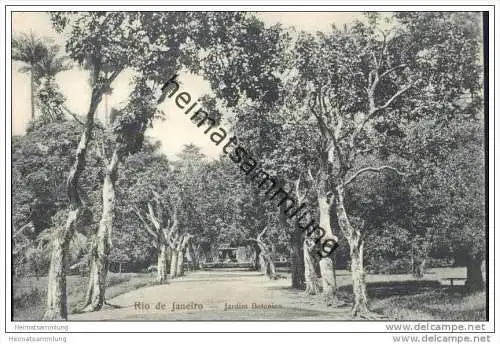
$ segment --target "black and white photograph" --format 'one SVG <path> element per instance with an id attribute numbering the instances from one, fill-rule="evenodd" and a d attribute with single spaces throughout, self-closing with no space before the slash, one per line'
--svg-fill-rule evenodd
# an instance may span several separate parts
<path id="1" fill-rule="evenodd" d="M 483 7 L 419 8 L 320 7 L 238 8 L 126 6 L 5 6 L 5 43 L 6 88 L 5 153 L 5 328 L 15 332 L 40 331 L 29 326 L 69 327 L 75 331 L 93 331 L 91 324 L 103 325 L 97 331 L 139 331 L 151 322 L 158 332 L 207 330 L 209 323 L 223 333 L 235 326 L 249 326 L 250 332 L 261 332 L 256 321 L 273 330 L 313 332 L 372 331 L 367 326 L 401 334 L 386 342 L 426 342 L 409 338 L 403 332 L 463 333 L 434 337 L 434 342 L 491 342 L 494 316 L 493 165 L 493 97 L 492 44 L 494 12 L 487 2 Z M 56 332 L 50 342 L 61 342 Z"/>

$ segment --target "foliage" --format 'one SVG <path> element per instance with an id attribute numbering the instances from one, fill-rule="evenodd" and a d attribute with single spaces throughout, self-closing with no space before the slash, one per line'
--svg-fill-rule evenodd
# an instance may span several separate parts
<path id="1" fill-rule="evenodd" d="M 289 248 L 291 227 L 282 220 L 275 203 L 268 201 L 227 157 L 209 162 L 196 146 L 187 146 L 174 161 L 165 158 L 158 143 L 148 141 L 143 135 L 159 115 L 157 98 L 166 77 L 183 70 L 198 73 L 207 79 L 219 101 L 207 103 L 211 110 L 229 115 L 217 121 L 230 124 L 240 143 L 249 149 L 266 170 L 282 180 L 284 188 L 314 207 L 317 198 L 312 191 L 320 171 L 328 175 L 327 193 L 330 197 L 337 186 L 345 186 L 345 205 L 350 221 L 365 243 L 365 261 L 370 272 L 408 272 L 411 254 L 443 264 L 485 256 L 485 166 L 480 54 L 480 17 L 475 13 L 397 12 L 383 24 L 381 17 L 372 13 L 363 21 L 314 34 L 265 25 L 252 14 L 239 12 L 102 12 L 62 13 L 50 14 L 55 28 L 68 34 L 65 49 L 70 58 L 89 69 L 94 100 L 98 104 L 118 74 L 125 69 L 134 70 L 133 90 L 122 108 L 111 111 L 112 126 L 93 130 L 95 142 L 81 186 L 86 192 L 85 200 L 92 212 L 91 229 L 95 230 L 102 211 L 101 186 L 103 178 L 102 156 L 116 149 L 123 159 L 117 186 L 112 260 L 125 262 L 128 269 L 137 271 L 155 261 L 155 249 L 141 222 L 131 214 L 132 207 L 147 209 L 147 203 L 158 194 L 162 208 L 160 213 L 165 221 L 172 216 L 169 207 L 177 205 L 181 232 L 195 234 L 195 242 L 207 256 L 217 245 L 245 245 L 268 225 L 265 241 L 285 253 Z M 32 263 L 42 261 L 47 239 L 67 205 L 64 183 L 82 127 L 64 119 L 65 100 L 54 80 L 56 74 L 70 67 L 57 48 L 31 34 L 13 40 L 13 58 L 29 64 L 23 69 L 36 75 L 38 105 L 44 116 L 31 122 L 25 136 L 13 138 L 13 223 L 17 264 L 31 272 L 40 269 Z M 339 265 L 349 265 L 348 236 L 341 235 L 336 215 L 332 213 L 333 231 L 340 236 Z M 390 166 L 403 173 L 359 173 L 363 167 Z"/>
<path id="2" fill-rule="evenodd" d="M 27 265 L 37 263 L 42 272 L 46 269 L 49 257 L 47 252 L 51 234 L 54 228 L 62 225 L 67 197 L 65 190 L 66 171 L 72 163 L 71 152 L 77 146 L 79 133 L 82 129 L 77 122 L 59 119 L 32 129 L 24 136 L 13 138 L 12 147 L 12 166 L 13 182 L 12 187 L 13 197 L 12 202 L 14 249 L 15 254 L 14 265 L 21 268 L 26 267 L 28 273 L 39 269 L 36 265 L 31 267 Z M 89 159 L 89 171 L 83 175 L 82 187 L 91 194 L 96 191 L 99 186 L 96 182 L 100 169 L 94 156 Z M 78 235 L 75 239 L 81 244 L 74 242 L 77 246 L 81 246 L 82 238 Z M 76 259 L 79 251 L 74 250 L 72 260 Z"/>
<path id="3" fill-rule="evenodd" d="M 28 64 L 28 66 L 20 70 L 23 72 L 31 71 L 37 64 L 41 62 L 48 53 L 48 49 L 44 41 L 37 37 L 32 31 L 28 34 L 23 34 L 19 36 L 12 39 L 12 59 L 18 61 Z"/>

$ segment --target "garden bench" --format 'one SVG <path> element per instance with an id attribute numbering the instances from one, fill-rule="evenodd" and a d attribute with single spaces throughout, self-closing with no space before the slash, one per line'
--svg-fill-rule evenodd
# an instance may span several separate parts
<path id="1" fill-rule="evenodd" d="M 445 279 L 450 281 L 450 287 L 453 287 L 454 285 L 454 280 L 466 280 L 466 278 L 462 277 L 448 277 L 450 278 L 445 278 Z"/>

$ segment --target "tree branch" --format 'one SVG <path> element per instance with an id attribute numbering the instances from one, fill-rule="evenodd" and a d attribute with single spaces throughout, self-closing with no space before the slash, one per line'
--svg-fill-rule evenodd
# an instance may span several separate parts
<path id="1" fill-rule="evenodd" d="M 354 153 L 355 155 L 356 156 L 362 154 L 369 153 L 373 151 L 374 151 L 375 147 L 371 147 L 371 148 L 362 149 L 358 150 Z"/>
<path id="2" fill-rule="evenodd" d="M 401 95 L 406 92 L 413 87 L 416 83 L 416 81 L 415 81 L 404 87 L 398 91 L 388 100 L 381 106 L 378 107 L 372 110 L 372 111 L 367 118 L 373 116 L 373 114 L 389 107 L 393 102 L 396 99 Z"/>
<path id="3" fill-rule="evenodd" d="M 182 239 L 179 245 L 179 249 L 182 250 L 184 250 L 185 249 L 187 245 L 193 237 L 194 236 L 189 233 L 185 233 L 182 237 Z"/>
<path id="4" fill-rule="evenodd" d="M 347 185 L 354 181 L 357 177 L 364 173 L 369 172 L 380 172 L 383 170 L 390 170 L 401 176 L 406 176 L 406 175 L 395 168 L 390 166 L 384 165 L 385 166 L 375 167 L 367 167 L 363 168 L 358 171 L 347 180 L 344 184 L 345 187 Z"/>
<path id="5" fill-rule="evenodd" d="M 158 231 L 159 230 L 161 229 L 161 224 L 160 222 L 154 213 L 154 211 L 151 203 L 149 202 L 147 203 L 148 211 L 148 216 L 150 220 Z"/>
<path id="6" fill-rule="evenodd" d="M 297 197 L 298 203 L 302 203 L 303 200 L 308 196 L 309 192 L 308 190 L 302 193 L 300 189 L 300 187 L 302 175 L 299 175 L 299 178 L 296 180 L 295 185 L 295 192 Z"/>
<path id="7" fill-rule="evenodd" d="M 69 109 L 66 105 L 63 105 L 62 108 L 65 111 L 77 121 L 80 125 L 85 126 L 85 123 L 84 123 L 79 119 L 77 115 L 70 110 Z"/>
<path id="8" fill-rule="evenodd" d="M 318 171 L 317 175 L 316 173 L 316 177 L 314 177 L 310 168 L 308 168 L 307 171 L 310 182 L 311 181 L 313 189 L 317 192 L 318 188 L 318 184 L 317 180 L 319 177 L 320 171 Z"/>
<path id="9" fill-rule="evenodd" d="M 264 235 L 268 228 L 267 224 L 262 231 L 257 237 L 258 242 L 259 241 L 262 241 L 262 236 Z"/>
<path id="10" fill-rule="evenodd" d="M 170 246 L 175 250 L 178 250 L 179 248 L 179 246 L 183 237 L 183 234 L 177 234 L 173 240 L 172 241 L 172 245 L 174 246 Z"/>
<path id="11" fill-rule="evenodd" d="M 254 238 L 247 238 L 246 241 L 250 242 L 254 242 L 260 247 L 262 243 L 262 242 Z"/>
<path id="12" fill-rule="evenodd" d="M 316 98 L 319 96 L 314 91 L 313 93 L 313 97 L 309 102 L 309 107 L 311 111 L 316 118 L 317 119 L 320 131 L 323 137 L 327 137 L 328 130 L 324 121 L 319 113 L 314 109 L 317 104 Z"/>
<path id="13" fill-rule="evenodd" d="M 388 44 L 387 39 L 388 35 L 384 32 L 385 31 L 379 30 L 383 38 L 382 47 L 381 51 L 380 51 L 378 68 L 380 68 L 382 66 L 384 57 L 387 53 Z M 381 76 L 380 77 L 381 79 Z"/>
<path id="14" fill-rule="evenodd" d="M 373 58 L 376 69 L 378 70 L 378 69 L 380 65 L 378 60 L 377 59 L 376 55 L 374 51 L 372 51 L 371 54 Z"/>
<path id="15" fill-rule="evenodd" d="M 399 65 L 398 65 L 388 69 L 379 76 L 380 80 L 381 79 L 386 75 L 400 68 L 404 68 L 408 65 L 406 64 L 401 64 Z"/>
<path id="16" fill-rule="evenodd" d="M 132 209 L 141 221 L 145 226 L 147 231 L 154 237 L 155 241 L 158 241 L 159 237 L 158 238 L 158 233 L 153 230 L 152 229 L 147 222 L 140 213 L 140 210 L 134 206 L 133 205 Z"/>
<path id="17" fill-rule="evenodd" d="M 32 222 L 31 221 L 27 223 L 20 227 L 20 229 L 18 229 L 14 234 L 13 232 L 12 238 L 14 238 L 21 233 L 30 225 L 32 225 Z"/>
<path id="18" fill-rule="evenodd" d="M 385 109 L 389 107 L 397 98 L 410 89 L 419 81 L 417 80 L 404 87 L 398 91 L 389 99 L 382 105 L 377 107 L 375 105 L 373 97 L 373 94 L 371 90 L 367 90 L 368 92 L 369 101 L 370 105 L 369 104 L 370 109 L 369 112 L 364 119 L 356 129 L 352 137 L 352 144 L 354 144 L 354 141 L 369 120 L 373 118 L 376 114 Z"/>
<path id="19" fill-rule="evenodd" d="M 106 81 L 102 88 L 99 90 L 101 94 L 103 94 L 105 90 L 109 88 L 110 87 L 112 83 L 124 69 L 124 66 L 121 66 L 117 68 Z"/>
<path id="20" fill-rule="evenodd" d="M 176 231 L 178 226 L 177 208 L 175 208 L 172 214 L 172 216 L 170 220 L 169 227 L 169 233 L 172 233 Z"/>
<path id="21" fill-rule="evenodd" d="M 106 155 L 105 147 L 104 142 L 100 142 L 99 146 L 100 148 L 100 156 L 104 163 L 104 167 L 107 168 L 109 164 L 109 162 Z"/>

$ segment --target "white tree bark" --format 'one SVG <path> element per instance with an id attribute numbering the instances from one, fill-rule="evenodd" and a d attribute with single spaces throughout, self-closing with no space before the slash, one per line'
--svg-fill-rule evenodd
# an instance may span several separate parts
<path id="1" fill-rule="evenodd" d="M 315 245 L 313 239 L 306 238 L 303 243 L 304 265 L 305 288 L 305 293 L 311 295 L 317 295 L 320 291 L 320 279 L 317 274 L 315 265 L 317 264 L 315 257 L 313 256 L 318 254 L 314 249 Z"/>
<path id="2" fill-rule="evenodd" d="M 152 204 L 148 202 L 147 207 L 148 210 L 147 215 L 143 216 L 138 208 L 133 208 L 134 211 L 154 240 L 154 244 L 157 249 L 157 282 L 161 284 L 166 284 L 168 281 L 167 268 L 169 258 L 170 256 L 170 267 L 171 279 L 177 275 L 177 256 L 178 254 L 176 248 L 177 243 L 171 238 L 175 235 L 178 228 L 177 213 L 177 208 L 171 208 L 169 212 L 173 215 L 167 222 L 167 226 L 164 227 L 162 221 L 161 222 L 162 217 L 159 213 L 155 214 Z M 159 194 L 153 193 L 157 203 L 157 211 L 160 207 Z M 151 223 L 153 227 L 150 226 Z"/>
<path id="3" fill-rule="evenodd" d="M 70 243 L 80 217 L 85 211 L 83 203 L 80 198 L 78 189 L 79 187 L 79 179 L 85 168 L 85 162 L 88 147 L 92 137 L 92 131 L 95 124 L 94 119 L 97 108 L 102 99 L 103 91 L 108 88 L 125 67 L 119 66 L 110 76 L 106 81 L 104 85 L 93 86 L 89 109 L 87 112 L 84 132 L 82 134 L 76 152 L 76 159 L 69 173 L 66 184 L 66 189 L 70 205 L 70 209 L 65 227 L 56 236 L 57 238 L 54 243 L 49 270 L 47 301 L 47 306 L 44 319 L 48 320 L 67 319 L 66 282 L 66 273 L 65 269 L 68 253 Z M 98 79 L 100 72 L 100 68 L 94 68 L 91 75 L 94 81 Z"/>
<path id="4" fill-rule="evenodd" d="M 44 317 L 45 320 L 67 320 L 66 274 L 66 267 L 70 242 L 76 229 L 77 223 L 81 216 L 84 210 L 84 206 L 80 198 L 78 190 L 79 184 L 79 178 L 85 167 L 85 160 L 88 146 L 90 141 L 93 122 L 93 117 L 98 101 L 91 102 L 91 107 L 87 116 L 87 123 L 84 133 L 81 135 L 79 144 L 76 151 L 76 160 L 70 171 L 66 184 L 67 195 L 70 201 L 70 209 L 66 223 L 64 227 L 57 230 L 52 245 L 51 261 L 49 268 L 47 295 L 47 305 Z"/>
<path id="5" fill-rule="evenodd" d="M 367 299 L 365 278 L 363 262 L 363 248 L 364 244 L 362 239 L 352 239 L 349 240 L 351 260 L 351 268 L 353 284 L 354 303 L 352 313 L 353 316 L 364 313 L 368 313 L 367 304 Z"/>
<path id="6" fill-rule="evenodd" d="M 260 252 L 258 258 L 261 272 L 267 275 L 271 279 L 277 279 L 278 277 L 275 266 L 274 262 L 272 259 L 269 249 L 266 244 L 262 241 L 262 237 L 266 231 L 268 227 L 266 226 L 260 234 L 258 235 L 256 239 L 248 239 L 256 243 Z"/>
<path id="7" fill-rule="evenodd" d="M 184 274 L 184 257 L 186 250 L 188 244 L 192 237 L 190 234 L 186 233 L 187 234 L 184 234 L 179 244 L 178 251 L 177 263 L 176 276 L 183 276 Z"/>
<path id="8" fill-rule="evenodd" d="M 339 226 L 347 239 L 350 247 L 351 269 L 353 286 L 354 302 L 352 311 L 352 315 L 356 316 L 362 313 L 368 313 L 367 303 L 366 284 L 364 276 L 363 255 L 363 251 L 364 243 L 360 232 L 354 229 L 350 222 L 345 210 L 343 197 L 344 193 L 343 185 L 338 184 L 336 187 L 335 198 L 336 210 Z"/>
<path id="9" fill-rule="evenodd" d="M 162 243 L 158 249 L 159 251 L 157 259 L 157 282 L 160 284 L 166 284 L 167 282 L 167 245 L 166 243 Z"/>
<path id="10" fill-rule="evenodd" d="M 111 248 L 111 236 L 113 225 L 115 210 L 115 183 L 117 179 L 117 172 L 119 164 L 119 158 L 118 147 L 115 147 L 111 160 L 106 163 L 106 169 L 102 192 L 103 209 L 101 218 L 96 236 L 96 246 L 91 255 L 91 266 L 85 304 L 84 311 L 96 311 L 101 309 L 105 302 L 105 297 L 106 281 L 109 265 L 109 256 Z"/>
<path id="11" fill-rule="evenodd" d="M 171 257 L 170 270 L 170 278 L 173 279 L 177 277 L 177 266 L 178 253 L 177 249 L 172 249 Z"/>
<path id="12" fill-rule="evenodd" d="M 322 255 L 319 262 L 324 300 L 327 305 L 334 305 L 337 301 L 337 289 L 334 271 L 334 264 L 331 255 Z M 331 204 L 328 200 L 326 193 L 326 186 L 324 185 L 325 181 L 324 180 L 318 190 L 318 202 L 320 217 L 320 227 L 326 231 L 324 237 L 320 242 L 321 246 L 327 240 L 335 239 L 331 227 L 330 215 Z"/>
<path id="13" fill-rule="evenodd" d="M 67 315 L 66 279 L 66 263 L 69 252 L 68 254 L 69 243 L 74 230 L 73 227 L 77 217 L 78 217 L 78 210 L 71 213 L 65 228 L 57 231 L 53 239 L 51 256 L 51 260 L 48 277 L 47 306 L 44 316 L 44 320 L 67 320 Z"/>

